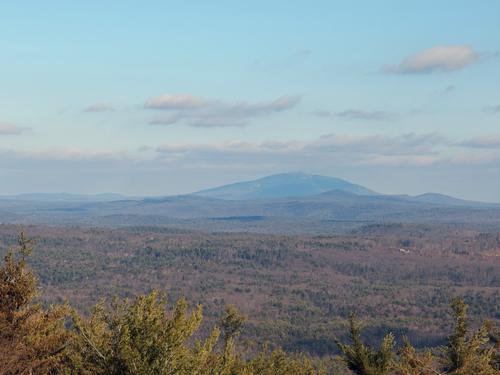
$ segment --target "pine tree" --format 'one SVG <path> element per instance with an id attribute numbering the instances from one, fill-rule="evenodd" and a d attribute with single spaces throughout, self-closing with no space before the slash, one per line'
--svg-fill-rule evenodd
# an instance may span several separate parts
<path id="1" fill-rule="evenodd" d="M 488 326 L 490 343 L 494 349 L 494 352 L 491 365 L 496 370 L 500 372 L 500 328 L 495 326 L 489 322 L 487 324 Z"/>
<path id="2" fill-rule="evenodd" d="M 75 330 L 77 334 L 74 350 L 73 364 L 74 370 L 82 373 L 111 375 L 126 374 L 144 375 L 149 374 L 178 374 L 199 373 L 199 367 L 205 364 L 203 360 L 194 361 L 193 352 L 207 360 L 219 334 L 211 336 L 204 344 L 198 344 L 194 351 L 186 344 L 200 325 L 202 318 L 201 306 L 197 306 L 191 313 L 187 312 L 187 302 L 183 299 L 178 300 L 170 315 L 166 308 L 166 297 L 155 291 L 148 295 L 137 297 L 133 302 L 117 301 L 108 309 L 103 301 L 95 308 L 91 317 L 87 321 L 74 312 L 73 317 Z M 92 364 L 90 371 L 86 364 Z"/>
<path id="3" fill-rule="evenodd" d="M 37 294 L 36 289 L 37 281 L 35 275 L 27 268 L 27 258 L 31 255 L 33 243 L 21 232 L 17 247 L 8 251 L 4 259 L 4 263 L 0 270 L 0 374 L 52 374 L 61 373 L 65 367 L 65 361 L 67 353 L 67 345 L 71 335 L 64 325 L 69 311 L 68 306 L 56 306 L 46 310 L 39 305 L 31 303 Z"/>
<path id="4" fill-rule="evenodd" d="M 457 298 L 452 301 L 451 305 L 455 321 L 455 327 L 453 333 L 449 336 L 447 346 L 444 352 L 444 364 L 448 373 L 456 375 L 468 375 L 472 374 L 479 375 L 498 375 L 498 371 L 491 366 L 494 356 L 494 348 L 487 345 L 489 341 L 488 327 L 485 323 L 475 332 L 469 333 L 467 310 L 467 306 L 462 299 Z"/>
<path id="5" fill-rule="evenodd" d="M 386 335 L 381 342 L 380 349 L 376 350 L 364 344 L 361 337 L 361 324 L 352 314 L 349 319 L 349 334 L 352 344 L 350 345 L 338 342 L 337 344 L 342 354 L 343 360 L 347 367 L 357 375 L 386 375 L 390 374 L 393 356 L 394 340 L 394 336 L 391 334 Z"/>
<path id="6" fill-rule="evenodd" d="M 399 352 L 399 360 L 395 361 L 393 368 L 396 375 L 441 375 L 441 372 L 435 368 L 435 363 L 436 361 L 431 351 L 427 349 L 422 353 L 418 353 L 416 349 L 412 346 L 407 337 L 403 337 L 403 345 Z"/>

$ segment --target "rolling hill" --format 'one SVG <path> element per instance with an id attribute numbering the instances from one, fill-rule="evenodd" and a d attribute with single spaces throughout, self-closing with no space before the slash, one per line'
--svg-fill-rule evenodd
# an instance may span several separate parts
<path id="1" fill-rule="evenodd" d="M 23 194 L 5 196 L 0 196 L 0 200 L 32 201 L 45 202 L 108 202 L 127 199 L 133 199 L 130 197 L 126 197 L 122 195 L 110 193 L 94 194 L 82 194 L 60 193 L 25 193 Z"/>
<path id="2" fill-rule="evenodd" d="M 37 195 L 25 197 L 18 195 L 16 200 L 0 199 L 0 223 L 102 226 L 167 226 L 185 229 L 198 229 L 212 231 L 239 231 L 277 233 L 328 233 L 345 231 L 367 223 L 409 222 L 414 223 L 446 223 L 463 225 L 500 226 L 500 205 L 466 201 L 439 194 L 430 193 L 417 196 L 378 194 L 367 188 L 336 178 L 296 173 L 269 176 L 258 180 L 239 183 L 201 191 L 194 194 L 141 199 L 107 195 L 111 200 L 102 200 L 102 195 L 93 200 L 77 199 L 73 196 L 61 195 L 56 196 L 65 199 L 48 199 L 45 195 L 36 200 Z"/>

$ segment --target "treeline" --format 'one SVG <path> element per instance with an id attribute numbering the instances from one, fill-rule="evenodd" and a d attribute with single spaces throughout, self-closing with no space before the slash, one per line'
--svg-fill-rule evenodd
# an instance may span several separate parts
<path id="1" fill-rule="evenodd" d="M 341 354 L 338 358 L 319 359 L 303 355 L 286 353 L 280 349 L 270 350 L 265 347 L 250 354 L 242 350 L 238 341 L 245 319 L 234 306 L 227 306 L 218 324 L 205 339 L 200 338 L 199 330 L 203 317 L 201 304 L 189 311 L 186 300 L 181 298 L 170 309 L 165 296 L 156 291 L 129 301 L 116 299 L 110 303 L 100 302 L 89 317 L 82 316 L 68 304 L 58 305 L 47 308 L 33 302 L 37 294 L 37 279 L 27 265 L 27 259 L 32 253 L 32 242 L 21 233 L 18 246 L 8 251 L 0 271 L 0 375 L 27 374 L 89 374 L 116 375 L 120 374 L 155 375 L 173 374 L 226 375 L 346 374 L 350 372 L 361 375 L 426 375 L 430 374 L 481 375 L 500 374 L 499 330 L 486 322 L 475 332 L 468 327 L 467 306 L 462 300 L 454 300 L 451 306 L 454 314 L 454 328 L 445 347 L 433 350 L 417 351 L 406 339 L 401 348 L 396 348 L 394 335 L 386 335 L 377 349 L 365 344 L 361 337 L 361 325 L 353 315 L 349 321 L 350 343 L 336 342 Z"/>

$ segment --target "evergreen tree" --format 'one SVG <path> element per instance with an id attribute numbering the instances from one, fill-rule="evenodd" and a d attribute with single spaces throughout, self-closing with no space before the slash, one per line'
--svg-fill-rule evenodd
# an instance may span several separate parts
<path id="1" fill-rule="evenodd" d="M 186 344 L 198 328 L 202 319 L 202 312 L 200 304 L 189 314 L 186 299 L 179 299 L 169 315 L 165 296 L 154 291 L 148 295 L 137 297 L 133 302 L 117 301 L 108 309 L 103 302 L 97 306 L 88 320 L 83 319 L 77 313 L 73 314 L 74 326 L 77 336 L 75 343 L 73 362 L 74 369 L 82 373 L 111 375 L 126 374 L 144 375 L 149 374 L 180 374 L 199 373 L 204 361 L 199 358 L 195 360 L 194 355 L 198 355 L 208 360 L 219 334 L 214 333 L 205 343 L 196 345 L 194 351 Z M 86 367 L 90 362 L 91 368 Z"/>
<path id="2" fill-rule="evenodd" d="M 441 375 L 441 372 L 435 368 L 435 363 L 436 361 L 431 351 L 427 349 L 422 353 L 418 353 L 416 349 L 412 346 L 407 337 L 403 337 L 403 346 L 399 352 L 399 360 L 395 361 L 393 368 L 396 375 Z"/>
<path id="3" fill-rule="evenodd" d="M 489 336 L 491 344 L 494 348 L 494 352 L 491 365 L 496 370 L 500 372 L 500 328 L 493 326 L 493 324 L 489 323 L 488 324 Z"/>
<path id="4" fill-rule="evenodd" d="M 479 375 L 491 375 L 499 373 L 491 366 L 494 356 L 494 348 L 488 345 L 489 339 L 488 328 L 487 324 L 483 324 L 476 332 L 469 333 L 467 312 L 467 306 L 462 299 L 457 298 L 452 301 L 451 305 L 455 321 L 455 327 L 453 333 L 449 336 L 447 346 L 444 352 L 444 362 L 447 373 L 457 375 L 468 375 L 472 374 Z"/>
<path id="5" fill-rule="evenodd" d="M 0 374 L 4 375 L 17 374 L 54 374 L 61 373 L 65 367 L 65 360 L 67 352 L 67 345 L 70 335 L 64 324 L 69 311 L 67 306 L 58 306 L 45 310 L 40 305 L 31 303 L 37 294 L 36 288 L 37 282 L 36 277 L 27 267 L 27 257 L 31 255 L 33 242 L 21 232 L 17 247 L 8 251 L 4 259 L 4 263 L 0 270 Z"/>
<path id="6" fill-rule="evenodd" d="M 394 340 L 394 336 L 391 334 L 386 335 L 381 342 L 380 349 L 376 350 L 364 344 L 361 337 L 361 324 L 352 314 L 349 320 L 349 335 L 352 342 L 352 345 L 336 342 L 342 354 L 343 360 L 347 367 L 357 375 L 386 375 L 390 374 L 393 356 Z"/>

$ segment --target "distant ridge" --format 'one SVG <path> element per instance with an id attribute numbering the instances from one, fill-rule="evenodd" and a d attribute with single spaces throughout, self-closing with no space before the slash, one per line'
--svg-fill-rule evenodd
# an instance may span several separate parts
<path id="1" fill-rule="evenodd" d="M 460 199 L 446 195 L 442 194 L 434 193 L 426 193 L 413 197 L 414 200 L 421 202 L 443 205 L 454 206 L 494 206 L 495 204 L 466 200 Z"/>
<path id="2" fill-rule="evenodd" d="M 301 173 L 285 173 L 283 174 L 277 174 L 250 181 L 240 182 L 209 189 L 198 191 L 194 195 L 220 199 L 231 200 L 270 199 L 276 198 L 312 196 L 335 190 L 358 195 L 377 195 L 379 194 L 360 185 L 351 183 L 342 179 L 331 177 Z"/>
<path id="3" fill-rule="evenodd" d="M 166 226 L 178 228 L 189 228 L 207 231 L 233 231 L 277 233 L 322 233 L 334 231 L 346 231 L 368 223 L 443 223 L 455 225 L 469 224 L 491 228 L 500 225 L 500 204 L 467 201 L 436 193 L 428 193 L 416 196 L 404 195 L 382 195 L 362 186 L 337 178 L 299 173 L 289 173 L 269 176 L 252 181 L 242 182 L 201 191 L 193 194 L 136 198 L 113 194 L 86 195 L 70 194 L 24 194 L 10 197 L 0 197 L 0 223 L 101 226 Z"/>
<path id="4" fill-rule="evenodd" d="M 112 193 L 92 194 L 87 195 L 85 194 L 57 193 L 26 193 L 24 194 L 20 194 L 8 196 L 0 196 L 0 200 L 12 200 L 27 201 L 50 202 L 108 202 L 122 200 L 132 198 L 117 194 Z"/>

